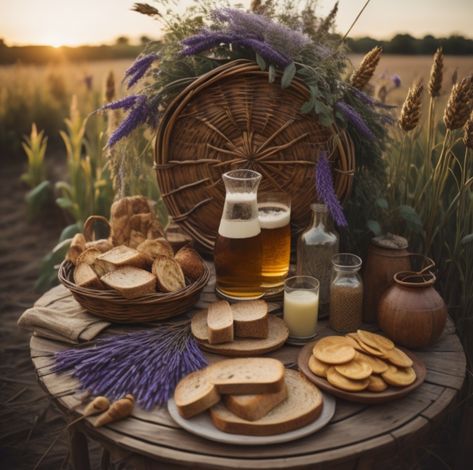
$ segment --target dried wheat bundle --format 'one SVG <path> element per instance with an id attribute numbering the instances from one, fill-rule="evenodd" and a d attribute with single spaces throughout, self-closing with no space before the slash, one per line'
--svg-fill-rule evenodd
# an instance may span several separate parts
<path id="1" fill-rule="evenodd" d="M 471 113 L 473 102 L 473 75 L 464 78 L 459 82 L 453 86 L 444 114 L 444 122 L 448 130 L 454 130 L 459 129 L 464 126 Z"/>
<path id="2" fill-rule="evenodd" d="M 364 88 L 372 77 L 380 59 L 382 51 L 382 48 L 377 46 L 367 53 L 364 57 L 358 69 L 354 71 L 350 79 L 350 83 L 356 88 L 360 89 L 360 90 Z"/>
<path id="3" fill-rule="evenodd" d="M 420 80 L 409 89 L 407 96 L 403 104 L 399 121 L 401 128 L 407 132 L 415 129 L 419 122 L 421 114 L 422 98 L 424 88 L 422 82 Z"/>
<path id="4" fill-rule="evenodd" d="M 141 14 L 148 16 L 155 17 L 160 16 L 159 11 L 154 7 L 153 6 L 146 3 L 135 3 L 132 8 L 132 10 Z"/>
<path id="5" fill-rule="evenodd" d="M 443 52 L 442 48 L 438 48 L 434 56 L 434 60 L 431 68 L 430 77 L 429 81 L 428 86 L 429 93 L 431 97 L 439 97 L 442 85 L 443 75 Z"/>
<path id="6" fill-rule="evenodd" d="M 463 142 L 466 147 L 470 149 L 473 149 L 473 111 L 470 115 L 470 116 L 465 125 L 464 129 Z"/>

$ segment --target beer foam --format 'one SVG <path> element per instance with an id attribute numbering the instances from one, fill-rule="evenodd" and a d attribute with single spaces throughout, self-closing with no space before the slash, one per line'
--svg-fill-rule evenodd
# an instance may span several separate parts
<path id="1" fill-rule="evenodd" d="M 241 239 L 254 237 L 258 235 L 261 231 L 259 222 L 257 218 L 245 220 L 239 219 L 234 220 L 224 219 L 221 220 L 218 232 L 221 236 L 232 239 Z"/>
<path id="2" fill-rule="evenodd" d="M 274 229 L 282 227 L 290 223 L 290 210 L 288 206 L 282 204 L 272 203 L 268 203 L 264 204 L 259 204 L 259 211 L 258 215 L 261 228 L 264 229 Z M 269 210 L 273 207 L 276 207 L 280 210 Z"/>

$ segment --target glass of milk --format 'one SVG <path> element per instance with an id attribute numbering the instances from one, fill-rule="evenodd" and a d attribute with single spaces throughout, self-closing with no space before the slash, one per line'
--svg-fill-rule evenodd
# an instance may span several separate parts
<path id="1" fill-rule="evenodd" d="M 284 286 L 284 319 L 289 329 L 289 337 L 294 340 L 301 341 L 307 341 L 315 337 L 318 317 L 319 295 L 319 280 L 310 276 L 295 276 L 290 278 L 286 279 Z"/>

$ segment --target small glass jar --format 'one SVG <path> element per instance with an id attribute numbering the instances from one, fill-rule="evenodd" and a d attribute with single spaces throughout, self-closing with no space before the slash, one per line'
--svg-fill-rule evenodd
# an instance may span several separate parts
<path id="1" fill-rule="evenodd" d="M 347 253 L 340 253 L 332 257 L 333 272 L 332 281 L 330 287 L 330 315 L 329 319 L 331 328 L 338 332 L 345 333 L 355 331 L 358 329 L 362 322 L 363 288 L 362 280 L 359 273 L 362 263 L 361 258 L 353 254 Z"/>
<path id="2" fill-rule="evenodd" d="M 320 307 L 321 313 L 328 314 L 328 306 L 330 295 L 330 286 L 332 271 L 332 258 L 334 254 L 338 253 L 339 245 L 339 237 L 334 228 L 326 204 L 312 204 L 311 208 L 313 212 L 311 224 L 301 235 L 298 240 L 297 249 L 297 264 L 296 271 L 297 275 L 303 275 L 312 276 L 318 279 L 320 283 Z"/>

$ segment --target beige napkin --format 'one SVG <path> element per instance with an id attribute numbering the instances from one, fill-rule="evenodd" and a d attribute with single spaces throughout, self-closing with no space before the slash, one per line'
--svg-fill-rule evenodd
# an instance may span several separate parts
<path id="1" fill-rule="evenodd" d="M 85 309 L 81 307 L 73 297 L 68 289 L 61 285 L 53 288 L 47 292 L 36 301 L 33 307 L 25 311 L 20 317 L 17 325 L 32 332 L 36 335 L 60 341 L 71 343 L 77 343 L 91 340 L 111 324 L 110 323 L 99 319 L 88 313 Z"/>

